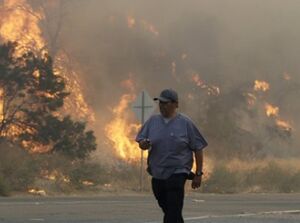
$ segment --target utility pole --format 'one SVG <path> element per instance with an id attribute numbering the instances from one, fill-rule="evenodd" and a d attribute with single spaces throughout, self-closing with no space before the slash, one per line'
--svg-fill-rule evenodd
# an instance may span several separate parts
<path id="1" fill-rule="evenodd" d="M 152 98 L 150 97 L 146 91 L 142 91 L 138 96 L 132 107 L 138 118 L 141 124 L 143 125 L 151 115 L 153 112 L 155 108 L 155 103 L 154 103 Z M 144 185 L 144 152 L 145 151 L 141 150 L 140 169 L 140 191 L 143 191 Z"/>

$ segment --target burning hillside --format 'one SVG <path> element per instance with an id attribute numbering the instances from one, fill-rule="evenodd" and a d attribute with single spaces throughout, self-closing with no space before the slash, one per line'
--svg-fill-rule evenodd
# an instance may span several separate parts
<path id="1" fill-rule="evenodd" d="M 170 48 L 177 39 L 170 39 L 170 46 L 165 43 L 166 39 L 163 26 L 154 19 L 133 13 L 115 14 L 111 13 L 103 18 L 108 20 L 105 26 L 101 27 L 108 29 L 103 31 L 103 40 L 106 46 L 111 46 L 108 41 L 120 42 L 122 41 L 127 43 L 128 48 L 112 47 L 110 51 L 102 61 L 110 61 L 110 67 L 104 67 L 104 76 L 103 81 L 119 83 L 123 80 L 115 75 L 130 72 L 135 69 L 148 73 L 146 66 L 157 67 L 152 71 L 154 79 L 157 79 L 156 70 L 160 73 L 167 73 L 160 85 L 168 82 L 175 86 L 189 99 L 195 102 L 204 99 L 201 92 L 205 92 L 209 96 L 218 96 L 229 91 L 220 84 L 216 85 L 210 83 L 221 83 L 220 80 L 208 78 L 209 72 L 204 63 L 199 67 L 195 61 L 199 52 L 188 41 L 184 47 L 177 51 Z M 59 48 L 54 50 L 49 47 L 54 47 L 49 34 L 45 39 L 45 26 L 49 20 L 49 8 L 54 9 L 60 7 L 60 1 L 56 1 L 50 4 L 46 1 L 42 4 L 33 3 L 25 0 L 15 1 L 5 0 L 1 7 L 1 20 L 0 33 L 2 41 L 17 41 L 19 45 L 18 55 L 31 50 L 42 55 L 54 52 L 54 68 L 56 73 L 64 77 L 67 82 L 67 88 L 71 93 L 64 107 L 65 111 L 80 119 L 84 118 L 96 123 L 96 113 L 87 102 L 86 92 L 90 92 L 84 80 L 94 80 L 86 75 L 80 69 L 74 70 L 78 65 L 71 57 L 65 50 Z M 112 120 L 107 120 L 99 125 L 105 126 L 99 132 L 100 138 L 109 138 L 117 155 L 126 160 L 139 156 L 135 144 L 131 142 L 138 127 L 130 118 L 128 106 L 133 99 L 136 92 L 128 94 L 124 94 L 118 103 L 117 97 L 109 101 L 101 95 L 99 103 L 105 107 L 111 107 L 119 103 L 119 105 L 109 111 L 100 111 L 104 113 L 112 111 Z M 254 80 L 253 92 L 246 92 L 249 107 L 253 106 L 260 99 L 264 93 L 270 92 L 270 84 L 262 79 Z M 275 125 L 289 131 L 292 129 L 290 123 L 279 116 L 279 107 L 265 101 L 266 116 L 274 120 Z M 152 82 L 146 77 L 151 75 L 134 75 L 137 85 L 141 86 L 145 78 L 147 84 Z M 118 32 L 119 26 L 123 33 L 119 40 L 117 34 L 108 32 Z M 284 79 L 290 81 L 291 75 L 285 72 Z M 97 96 L 87 95 L 94 98 L 90 101 L 99 100 Z M 61 30 L 51 30 L 59 36 Z M 133 62 L 141 59 L 140 63 L 146 67 L 140 67 L 139 63 Z M 110 35 L 115 35 L 117 39 L 106 38 Z M 160 88 L 155 86 L 153 92 L 157 93 Z M 123 63 L 128 55 L 129 64 Z M 116 95 L 122 94 L 120 90 L 116 90 Z M 195 108 L 184 108 L 190 110 L 194 113 Z M 207 48 L 208 52 L 213 51 L 213 48 Z M 120 62 L 114 65 L 115 58 Z M 119 56 L 115 56 L 113 52 L 118 52 Z M 209 30 L 206 35 L 212 35 Z M 139 56 L 148 54 L 145 58 Z M 140 53 L 139 48 L 145 49 Z M 198 88 L 199 91 L 189 90 Z M 69 37 L 65 34 L 61 38 Z M 137 47 L 130 47 L 138 43 Z M 125 49 L 120 53 L 118 49 Z M 94 86 L 97 82 L 89 84 Z M 98 90 L 92 90 L 97 94 Z M 68 6 L 72 8 L 72 3 Z M 177 34 L 183 38 L 182 34 Z M 74 36 L 74 41 L 78 38 Z M 199 33 L 195 32 L 200 38 Z M 120 136 L 119 132 L 124 134 Z M 73 67 L 72 63 L 76 63 Z"/>
<path id="2" fill-rule="evenodd" d="M 140 126 L 129 107 L 141 89 L 147 89 L 151 96 L 156 96 L 162 89 L 171 87 L 179 91 L 179 111 L 187 114 L 195 121 L 209 141 L 207 152 L 209 159 L 209 173 L 218 165 L 214 161 L 236 157 L 242 160 L 254 160 L 272 157 L 299 157 L 299 105 L 298 101 L 300 85 L 297 41 L 300 37 L 297 21 L 299 4 L 295 2 L 290 4 L 272 3 L 268 0 L 259 6 L 254 2 L 242 3 L 238 0 L 234 0 L 227 4 L 214 1 L 194 1 L 189 4 L 168 0 L 164 2 L 118 1 L 73 1 L 47 0 L 43 1 L 21 0 L 0 0 L 0 43 L 18 42 L 14 58 L 19 58 L 30 51 L 46 60 L 50 56 L 53 61 L 55 75 L 62 78 L 66 83 L 66 91 L 71 93 L 64 102 L 64 107 L 52 114 L 62 119 L 66 115 L 70 115 L 77 120 L 86 121 L 96 130 L 98 149 L 94 155 L 110 167 L 117 163 L 125 163 L 134 166 L 140 158 L 140 151 L 133 139 Z M 6 105 L 4 88 L 0 85 L 0 122 L 4 121 Z M 28 140 L 22 144 L 26 147 L 33 147 L 33 152 L 49 151 L 39 143 L 35 148 Z M 9 133 L 13 139 L 25 131 L 12 124 Z M 65 174 L 48 170 L 47 179 L 69 177 Z M 53 133 L 59 127 L 51 118 L 47 117 L 54 129 L 44 128 L 44 135 L 48 135 L 48 130 Z M 71 129 L 81 129 L 81 124 L 73 125 L 66 118 L 63 123 Z M 44 92 L 36 95 L 48 100 L 55 98 L 54 94 Z M 33 72 L 32 76 L 37 80 L 41 77 L 42 73 Z M 79 179 L 89 186 L 94 179 Z M 28 128 L 27 132 L 34 134 L 33 129 Z M 38 189 L 34 188 L 32 193 L 38 193 Z M 283 15 L 278 18 L 278 11 Z M 45 136 L 43 142 L 48 140 Z"/>
<path id="3" fill-rule="evenodd" d="M 42 6 L 34 10 L 26 0 L 5 0 L 0 7 L 0 38 L 1 42 L 5 42 L 9 41 L 18 43 L 18 48 L 16 51 L 16 57 L 24 54 L 30 51 L 43 56 L 47 55 L 51 49 L 49 49 L 49 45 L 46 41 L 43 34 L 43 30 L 41 27 L 42 21 L 46 19 Z M 67 81 L 67 90 L 71 92 L 71 95 L 65 105 L 65 112 L 69 113 L 78 118 L 79 120 L 83 118 L 94 121 L 94 113 L 86 101 L 81 85 L 78 73 L 72 69 L 68 55 L 61 50 L 55 55 L 51 55 L 54 59 L 54 69 L 57 74 L 64 77 Z"/>

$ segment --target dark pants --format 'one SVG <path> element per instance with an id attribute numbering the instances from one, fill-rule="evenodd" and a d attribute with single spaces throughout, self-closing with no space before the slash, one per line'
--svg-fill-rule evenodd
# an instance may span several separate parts
<path id="1" fill-rule="evenodd" d="M 159 205 L 164 213 L 164 223 L 183 223 L 184 221 L 182 216 L 182 212 L 184 200 L 184 187 L 186 179 L 186 174 L 173 174 L 169 179 L 163 180 L 152 178 L 152 188 L 154 195 L 157 200 Z"/>

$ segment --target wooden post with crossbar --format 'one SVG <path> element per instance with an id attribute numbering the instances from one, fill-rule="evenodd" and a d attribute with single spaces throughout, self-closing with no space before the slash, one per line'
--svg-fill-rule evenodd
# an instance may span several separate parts
<path id="1" fill-rule="evenodd" d="M 145 103 L 145 91 L 142 91 L 141 104 L 140 106 L 135 106 L 132 108 L 140 109 L 141 113 L 141 124 L 143 125 L 145 122 L 145 109 L 151 109 L 154 107 L 152 106 L 147 106 Z M 143 191 L 144 185 L 144 152 L 145 151 L 141 150 L 140 168 L 140 191 Z"/>

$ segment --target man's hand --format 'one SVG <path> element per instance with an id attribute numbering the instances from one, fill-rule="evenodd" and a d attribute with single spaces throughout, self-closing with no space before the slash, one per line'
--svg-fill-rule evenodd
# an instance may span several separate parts
<path id="1" fill-rule="evenodd" d="M 199 188 L 201 186 L 202 178 L 202 174 L 203 174 L 202 170 L 203 164 L 203 150 L 201 150 L 203 149 L 199 150 L 195 152 L 196 166 L 196 174 L 193 180 L 192 183 L 192 188 L 195 189 Z M 200 172 L 200 174 L 197 174 L 198 173 Z"/>
<path id="2" fill-rule="evenodd" d="M 195 189 L 199 188 L 201 185 L 202 180 L 202 176 L 197 176 L 197 175 L 193 178 L 192 183 L 192 188 Z"/>
<path id="3" fill-rule="evenodd" d="M 144 139 L 140 141 L 139 142 L 139 146 L 142 150 L 146 150 L 150 148 L 151 144 L 149 139 Z"/>

